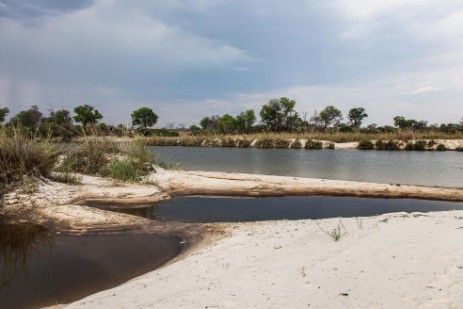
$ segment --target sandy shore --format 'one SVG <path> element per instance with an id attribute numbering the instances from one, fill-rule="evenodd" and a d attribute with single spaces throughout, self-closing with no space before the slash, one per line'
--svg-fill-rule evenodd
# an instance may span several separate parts
<path id="1" fill-rule="evenodd" d="M 113 289 L 101 292 L 71 304 L 70 308 L 306 308 L 461 308 L 463 299 L 463 211 L 427 214 L 408 214 L 402 213 L 365 218 L 360 221 L 355 219 L 342 219 L 344 234 L 339 241 L 335 241 L 321 230 L 330 231 L 341 223 L 336 219 L 327 219 L 316 222 L 311 220 L 250 223 L 224 225 L 231 235 L 191 254 L 186 258 L 171 265 L 142 276 Z"/>
<path id="2" fill-rule="evenodd" d="M 195 195 L 268 196 L 299 195 L 323 195 L 435 199 L 440 200 L 463 201 L 463 189 L 413 186 L 275 176 L 193 171 L 166 171 L 158 168 L 148 179 L 146 184 L 119 183 L 106 179 L 84 176 L 81 184 L 73 186 L 42 180 L 34 194 L 26 194 L 19 191 L 7 194 L 2 212 L 6 215 L 40 224 L 57 231 L 72 233 L 130 230 L 152 231 L 156 233 L 182 236 L 192 246 L 182 256 L 169 265 L 113 289 L 101 292 L 70 305 L 70 307 L 101 308 L 280 308 L 284 307 L 347 308 L 369 307 L 386 308 L 457 308 L 463 304 L 463 211 L 441 212 L 409 215 L 404 213 L 360 219 L 337 219 L 289 221 L 231 224 L 189 224 L 162 222 L 101 210 L 90 206 L 100 204 L 118 204 L 124 207 L 133 207 L 178 196 Z M 336 242 L 327 234 L 339 226 L 343 236 Z"/>

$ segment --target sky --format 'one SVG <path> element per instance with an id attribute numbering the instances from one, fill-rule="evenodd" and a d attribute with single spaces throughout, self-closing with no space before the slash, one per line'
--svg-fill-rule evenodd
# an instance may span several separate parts
<path id="1" fill-rule="evenodd" d="M 197 124 L 204 116 L 229 114 L 234 115 L 248 109 L 260 110 L 270 99 L 284 97 L 296 100 L 296 110 L 307 117 L 329 105 L 335 105 L 346 115 L 352 107 L 364 107 L 369 116 L 363 124 L 392 124 L 392 118 L 397 115 L 437 123 L 459 122 L 463 116 L 463 4 L 462 0 L 332 0 L 328 1 L 300 0 L 72 0 L 0 0 L 0 105 L 11 110 L 10 116 L 37 104 L 42 111 L 65 108 L 72 111 L 75 106 L 86 104 L 94 105 L 104 116 L 103 121 L 110 124 L 130 122 L 130 112 L 144 106 L 152 108 L 159 117 L 158 128 L 170 123 L 190 125 Z"/>

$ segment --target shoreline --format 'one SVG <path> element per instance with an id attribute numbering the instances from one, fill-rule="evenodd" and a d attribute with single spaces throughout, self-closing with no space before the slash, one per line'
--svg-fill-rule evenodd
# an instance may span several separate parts
<path id="1" fill-rule="evenodd" d="M 36 192 L 32 194 L 22 193 L 18 190 L 6 195 L 3 210 L 4 215 L 44 226 L 50 229 L 71 234 L 104 232 L 109 231 L 139 230 L 163 233 L 174 233 L 198 239 L 202 233 L 217 228 L 212 224 L 204 225 L 191 223 L 161 222 L 154 224 L 152 220 L 104 210 L 92 207 L 92 204 L 116 204 L 122 206 L 137 206 L 151 204 L 174 197 L 189 196 L 208 196 L 249 197 L 318 195 L 387 198 L 409 198 L 463 202 L 463 188 L 451 188 L 416 186 L 306 178 L 236 173 L 192 171 L 168 171 L 157 167 L 155 172 L 148 176 L 146 184 L 116 182 L 112 180 L 89 176 L 82 176 L 82 183 L 78 185 L 70 185 L 43 180 L 39 184 Z"/>
<path id="2" fill-rule="evenodd" d="M 311 242 L 290 244 L 291 251 L 281 250 L 301 261 L 306 254 L 294 248 L 315 246 L 316 250 L 324 251 L 326 246 L 337 244 L 318 227 L 320 223 L 327 232 L 340 223 L 335 219 L 280 221 L 269 221 L 253 223 L 187 223 L 155 221 L 87 206 L 93 203 L 114 204 L 127 207 L 153 203 L 175 197 L 196 195 L 207 196 L 252 196 L 322 195 L 393 198 L 414 198 L 463 202 L 463 189 L 383 184 L 333 180 L 248 174 L 193 171 L 167 171 L 156 167 L 156 172 L 148 176 L 146 184 L 116 182 L 112 180 L 89 176 L 82 176 L 82 183 L 78 185 L 69 185 L 44 180 L 40 181 L 37 191 L 31 195 L 16 191 L 5 196 L 4 214 L 19 220 L 39 224 L 58 232 L 71 234 L 108 233 L 123 231 L 137 231 L 179 236 L 186 240 L 188 247 L 181 254 L 154 271 L 131 280 L 113 289 L 103 291 L 76 302 L 71 307 L 88 306 L 98 308 L 106 305 L 110 307 L 126 300 L 128 306 L 140 300 L 142 307 L 154 305 L 146 302 L 163 300 L 166 308 L 178 308 L 182 299 L 188 304 L 193 299 L 202 305 L 213 305 L 217 302 L 205 303 L 201 300 L 212 300 L 203 294 L 204 290 L 189 279 L 185 283 L 190 292 L 177 290 L 178 281 L 183 281 L 197 263 L 205 263 L 199 269 L 208 270 L 210 265 L 217 265 L 217 256 L 224 253 L 230 260 L 221 266 L 226 273 L 216 269 L 210 273 L 216 278 L 224 278 L 215 287 L 226 285 L 229 268 L 238 274 L 249 267 L 256 276 L 261 276 L 261 267 L 280 267 L 284 260 L 259 263 L 250 258 L 262 250 L 255 244 L 266 242 L 268 247 L 263 251 L 269 254 L 287 246 L 277 243 L 270 245 L 268 241 L 278 235 L 286 235 L 292 229 L 304 234 Z M 446 230 L 445 239 L 463 238 L 459 229 L 463 229 L 463 210 L 425 213 L 396 213 L 360 219 L 370 231 L 352 239 L 365 242 L 367 247 L 381 241 L 388 241 L 389 233 L 396 234 L 395 229 L 377 229 L 378 222 L 403 221 L 400 226 L 401 236 L 395 240 L 405 248 L 411 240 L 419 248 L 425 247 L 433 253 L 437 248 L 428 248 L 422 232 L 436 233 L 441 230 Z M 246 297 L 239 301 L 229 303 L 244 306 L 254 305 L 266 307 L 281 303 L 271 303 L 258 296 L 258 304 Z M 313 266 L 324 261 L 313 260 L 310 265 L 303 264 L 293 271 L 301 273 L 318 272 Z M 341 225 L 348 227 L 347 235 L 351 235 L 355 223 L 359 226 L 359 218 L 342 219 Z M 158 289 L 160 275 L 170 286 L 162 287 L 161 291 L 169 291 L 171 298 L 152 291 Z M 262 279 L 266 286 L 272 282 L 281 287 L 280 276 Z M 238 291 L 216 289 L 215 302 L 224 293 L 238 293 Z M 461 241 L 443 242 L 456 252 Z M 399 260 L 392 266 L 399 274 L 406 271 L 398 262 L 406 260 Z M 355 275 L 352 269 L 346 269 L 344 281 Z M 252 289 L 260 289 L 250 280 L 242 283 Z M 250 254 L 245 260 L 237 248 L 242 248 Z M 141 282 L 150 288 L 134 291 L 133 286 L 140 287 Z M 365 255 L 382 256 L 384 252 L 369 252 Z M 223 308 L 235 307 L 227 302 L 221 302 Z M 177 292 L 186 297 L 177 300 L 174 296 Z M 375 303 L 355 302 L 353 304 L 375 305 Z M 246 239 L 250 235 L 257 235 L 262 237 Z M 420 226 L 412 227 L 415 221 L 420 222 Z M 392 265 L 384 264 L 384 272 Z M 334 250 L 331 254 L 345 254 Z M 278 292 L 268 291 L 276 297 Z M 296 302 L 294 306 L 304 305 Z M 117 297 L 111 296 L 117 291 Z"/>

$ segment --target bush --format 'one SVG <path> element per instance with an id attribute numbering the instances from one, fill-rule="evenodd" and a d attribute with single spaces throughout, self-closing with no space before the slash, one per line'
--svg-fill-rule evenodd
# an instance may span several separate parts
<path id="1" fill-rule="evenodd" d="M 329 143 L 328 148 L 329 149 L 335 149 L 335 144 L 333 143 Z"/>
<path id="2" fill-rule="evenodd" d="M 291 148 L 302 148 L 302 143 L 298 140 L 296 140 L 291 144 Z"/>
<path id="3" fill-rule="evenodd" d="M 102 141 L 94 137 L 88 137 L 79 145 L 73 149 L 69 150 L 59 169 L 60 171 L 71 172 L 86 174 L 95 174 L 106 175 L 108 174 L 107 167 L 109 163 L 109 159 L 108 154 L 114 154 L 118 152 L 116 144 L 108 141 Z"/>
<path id="4" fill-rule="evenodd" d="M 138 177 L 138 173 L 137 168 L 134 163 L 130 160 L 116 160 L 113 164 L 110 170 L 111 176 L 112 178 L 122 180 L 129 181 L 133 181 L 137 179 Z"/>
<path id="5" fill-rule="evenodd" d="M 385 143 L 381 140 L 377 140 L 375 145 L 378 150 L 399 150 L 400 148 L 399 144 L 393 140 L 390 140 L 386 143 Z"/>
<path id="6" fill-rule="evenodd" d="M 423 151 L 427 150 L 427 146 L 428 144 L 427 142 L 423 140 L 419 140 L 414 143 L 412 142 L 408 142 L 405 148 L 406 150 L 413 151 Z"/>
<path id="7" fill-rule="evenodd" d="M 445 151 L 449 149 L 443 144 L 438 144 L 437 148 L 436 146 L 436 151 Z"/>
<path id="8" fill-rule="evenodd" d="M 322 149 L 323 147 L 323 143 L 319 141 L 312 140 L 308 140 L 305 146 L 306 149 Z"/>
<path id="9" fill-rule="evenodd" d="M 37 141 L 26 137 L 19 132 L 15 130 L 10 138 L 9 136 L 0 131 L 0 197 L 14 187 L 12 186 L 24 177 L 22 176 L 48 177 L 56 163 L 59 155 L 58 151 L 46 141 Z"/>
<path id="10" fill-rule="evenodd" d="M 463 152 L 463 146 L 459 146 L 461 147 L 458 147 L 454 150 L 461 152 Z"/>
<path id="11" fill-rule="evenodd" d="M 363 150 L 370 150 L 374 149 L 374 145 L 373 145 L 372 141 L 368 140 L 361 140 L 358 145 L 357 148 Z"/>

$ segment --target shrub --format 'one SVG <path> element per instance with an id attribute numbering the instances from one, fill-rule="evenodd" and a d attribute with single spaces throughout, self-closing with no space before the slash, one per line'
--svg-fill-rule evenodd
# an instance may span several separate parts
<path id="1" fill-rule="evenodd" d="M 437 148 L 436 146 L 436 151 L 445 151 L 449 149 L 443 144 L 438 144 Z"/>
<path id="2" fill-rule="evenodd" d="M 463 152 L 463 146 L 459 146 L 461 147 L 458 147 L 454 150 L 461 152 Z"/>
<path id="3" fill-rule="evenodd" d="M 306 149 L 322 149 L 323 147 L 323 143 L 319 141 L 312 140 L 308 140 L 305 146 Z"/>
<path id="4" fill-rule="evenodd" d="M 427 150 L 427 145 L 428 143 L 424 140 L 418 140 L 417 142 L 416 140 L 414 147 L 416 151 L 423 151 Z"/>
<path id="5" fill-rule="evenodd" d="M 358 145 L 357 148 L 363 150 L 370 150 L 374 149 L 374 145 L 373 145 L 372 141 L 368 140 L 361 140 Z"/>
<path id="6" fill-rule="evenodd" d="M 26 137 L 20 132 L 15 130 L 10 137 L 0 131 L 0 198 L 8 190 L 13 188 L 13 185 L 23 178 L 23 176 L 48 177 L 56 163 L 58 158 L 59 152 L 46 141 L 37 141 Z"/>
<path id="7" fill-rule="evenodd" d="M 138 173 L 136 165 L 131 160 L 125 159 L 127 160 L 116 160 L 112 165 L 110 170 L 111 176 L 112 178 L 122 180 L 129 181 L 133 181 L 137 179 L 138 177 Z"/>
<path id="8" fill-rule="evenodd" d="M 288 148 L 290 144 L 291 143 L 287 140 L 282 139 L 278 139 L 276 140 L 275 140 L 273 144 L 274 148 Z"/>
<path id="9" fill-rule="evenodd" d="M 399 144 L 393 140 L 390 140 L 386 143 L 385 144 L 382 140 L 378 140 L 376 143 L 376 148 L 379 150 L 399 150 L 400 148 Z"/>
<path id="10" fill-rule="evenodd" d="M 328 148 L 329 149 L 335 149 L 335 144 L 333 143 L 329 143 Z"/>
<path id="11" fill-rule="evenodd" d="M 291 144 L 291 148 L 302 148 L 302 143 L 298 140 L 296 140 Z"/>

